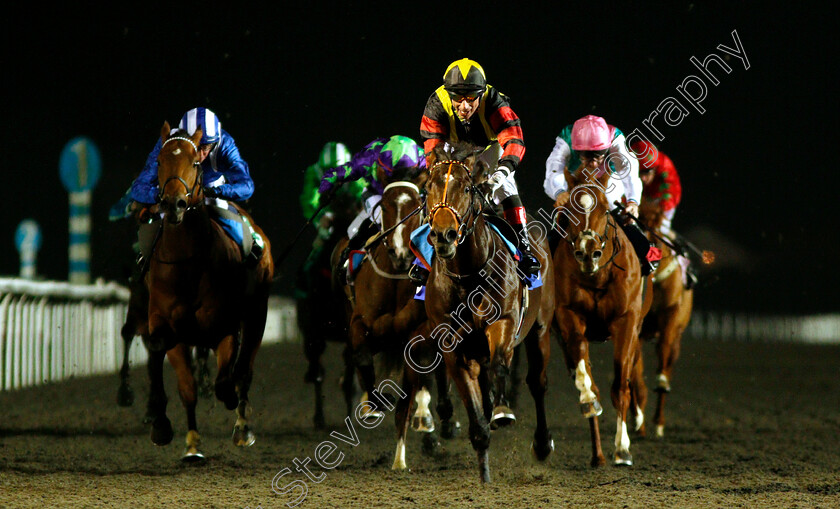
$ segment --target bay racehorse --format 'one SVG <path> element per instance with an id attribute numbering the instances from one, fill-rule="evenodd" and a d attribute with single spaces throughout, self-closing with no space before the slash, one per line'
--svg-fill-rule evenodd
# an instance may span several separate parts
<path id="1" fill-rule="evenodd" d="M 578 170 L 573 178 L 567 170 L 566 177 L 569 187 L 568 201 L 555 211 L 557 219 L 554 226 L 562 237 L 554 253 L 556 285 L 556 318 L 567 367 L 579 392 L 580 409 L 590 425 L 592 448 L 591 466 L 605 465 L 605 460 L 601 447 L 598 417 L 601 413 L 600 394 L 592 373 L 588 343 L 612 340 L 614 377 L 611 391 L 612 401 L 617 413 L 614 461 L 615 465 L 631 465 L 630 441 L 627 425 L 628 415 L 634 416 L 637 430 L 643 433 L 643 412 L 647 396 L 643 378 L 642 353 L 639 338 L 642 321 L 650 306 L 652 295 L 646 287 L 650 284 L 641 277 L 640 264 L 631 244 L 609 211 L 610 207 L 603 191 L 609 184 L 610 173 L 605 173 L 596 178 Z"/>
<path id="2" fill-rule="evenodd" d="M 656 341 L 657 364 L 657 378 L 655 390 L 658 394 L 654 420 L 656 435 L 660 437 L 664 436 L 665 422 L 664 414 L 666 395 L 670 393 L 674 366 L 680 353 L 682 335 L 691 318 L 693 303 L 693 290 L 686 288 L 684 281 L 684 264 L 688 262 L 657 236 L 649 233 L 649 237 L 662 252 L 662 259 L 657 270 L 652 274 L 653 290 L 653 301 L 651 309 L 644 321 L 641 335 L 643 339 Z M 640 208 L 640 219 L 648 232 L 658 232 L 664 218 L 660 208 L 655 202 L 643 198 Z"/>
<path id="3" fill-rule="evenodd" d="M 347 407 L 347 415 L 352 415 L 355 395 L 355 370 L 347 337 L 348 323 L 343 290 L 334 288 L 331 270 L 331 256 L 335 247 L 341 240 L 350 222 L 348 218 L 354 217 L 359 209 L 358 203 L 351 201 L 345 194 L 337 194 L 331 205 L 332 216 L 330 224 L 331 235 L 320 248 L 315 256 L 310 255 L 299 272 L 296 288 L 296 299 L 297 321 L 301 333 L 304 353 L 308 363 L 308 368 L 304 376 L 305 382 L 314 384 L 315 399 L 314 426 L 319 429 L 325 426 L 323 395 L 324 367 L 321 359 L 329 341 L 343 345 L 344 374 L 341 383 Z"/>
<path id="4" fill-rule="evenodd" d="M 426 306 L 431 332 L 422 339 L 440 347 L 436 361 L 443 360 L 458 389 L 469 416 L 469 437 L 478 459 L 480 480 L 490 482 L 489 455 L 491 417 L 509 412 L 500 408 L 514 349 L 520 343 L 525 342 L 528 361 L 527 383 L 535 403 L 537 424 L 531 449 L 539 460 L 545 459 L 554 448 L 547 425 L 544 401 L 550 345 L 550 333 L 554 308 L 554 276 L 545 235 L 536 235 L 530 228 L 531 244 L 541 264 L 542 286 L 528 291 L 520 278 L 513 255 L 482 214 L 484 200 L 479 191 L 476 158 L 480 150 L 468 144 L 456 144 L 449 150 L 440 145 L 428 159 L 430 169 L 426 209 L 430 228 L 429 238 L 435 254 L 426 288 Z"/>
<path id="5" fill-rule="evenodd" d="M 161 130 L 162 147 L 158 156 L 158 175 L 160 207 L 163 217 L 145 279 L 149 291 L 147 347 L 149 351 L 150 408 L 154 413 L 151 435 L 154 444 L 165 445 L 172 441 L 174 431 L 166 414 L 167 399 L 163 382 L 163 360 L 165 355 L 176 372 L 180 397 L 187 413 L 187 426 L 185 460 L 204 459 L 199 450 L 200 438 L 196 422 L 196 384 L 191 367 L 190 346 L 213 348 L 217 361 L 216 396 L 230 410 L 237 410 L 232 442 L 239 447 L 254 444 L 255 437 L 249 422 L 251 411 L 248 394 L 252 378 L 254 360 L 262 339 L 267 313 L 267 304 L 274 268 L 268 239 L 246 212 L 236 207 L 265 241 L 264 252 L 254 268 L 246 268 L 239 245 L 226 234 L 218 223 L 212 219 L 204 198 L 201 166 L 198 159 L 197 149 L 202 133 L 200 128 L 191 136 L 177 134 L 170 137 L 170 126 L 166 121 Z"/>

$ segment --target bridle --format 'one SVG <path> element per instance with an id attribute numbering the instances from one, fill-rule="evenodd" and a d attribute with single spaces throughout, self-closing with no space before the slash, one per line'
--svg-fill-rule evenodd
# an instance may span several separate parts
<path id="1" fill-rule="evenodd" d="M 164 192 L 167 186 L 171 181 L 176 180 L 182 184 L 187 192 L 186 196 L 189 204 L 189 199 L 193 196 L 197 196 L 202 189 L 202 183 L 203 171 L 201 171 L 201 163 L 194 159 L 193 164 L 196 170 L 196 176 L 192 186 L 189 186 L 183 178 L 177 175 L 170 176 L 160 188 L 158 196 L 159 201 L 163 201 Z M 162 144 L 161 148 L 171 141 L 179 140 L 189 143 L 193 148 L 197 156 L 198 152 L 198 147 L 190 138 L 178 136 L 174 136 L 169 138 Z M 198 202 L 188 205 L 187 210 L 193 209 L 201 203 L 200 199 Z"/>
<path id="2" fill-rule="evenodd" d="M 583 241 L 590 239 L 599 243 L 599 249 L 604 250 L 608 240 L 612 240 L 612 254 L 610 258 L 606 263 L 600 264 L 598 270 L 613 263 L 620 249 L 620 243 L 618 240 L 618 230 L 613 218 L 609 212 L 604 212 L 607 217 L 604 228 L 603 234 L 597 232 L 589 227 L 589 212 L 587 212 L 587 221 L 585 229 L 580 231 L 571 241 L 566 234 L 563 238 L 573 251 Z M 557 218 L 560 209 L 555 209 L 554 214 L 553 225 L 557 225 Z M 599 187 L 593 184 L 584 184 L 578 187 Z M 610 236 L 610 229 L 614 230 Z"/>
<path id="3" fill-rule="evenodd" d="M 464 162 L 452 160 L 446 160 L 435 163 L 430 170 L 430 174 L 442 166 L 448 165 L 447 175 L 444 187 L 443 198 L 429 209 L 428 221 L 430 225 L 433 223 L 436 213 L 441 210 L 445 210 L 452 214 L 455 219 L 457 226 L 457 234 L 456 245 L 460 245 L 466 237 L 474 231 L 477 220 L 480 214 L 476 212 L 475 203 L 475 186 L 473 182 L 470 168 Z M 470 179 L 470 185 L 465 190 L 473 195 L 470 200 L 469 210 L 463 215 L 451 205 L 448 202 L 448 187 L 453 167 L 456 165 L 464 169 Z M 469 225 L 465 218 L 469 220 Z"/>

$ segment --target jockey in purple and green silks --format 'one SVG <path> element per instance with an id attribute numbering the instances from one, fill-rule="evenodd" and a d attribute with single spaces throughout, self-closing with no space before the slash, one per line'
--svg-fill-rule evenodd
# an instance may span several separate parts
<path id="1" fill-rule="evenodd" d="M 385 184 L 381 179 L 394 180 L 410 179 L 426 168 L 426 161 L 422 151 L 415 141 L 408 137 L 396 135 L 389 138 L 377 138 L 364 147 L 361 151 L 354 155 L 349 162 L 326 171 L 319 187 L 320 196 L 330 195 L 339 187 L 345 183 L 364 179 L 367 188 L 364 194 L 364 208 L 354 220 L 347 231 L 352 247 L 358 249 L 367 237 L 359 234 L 360 240 L 355 242 L 358 232 L 370 230 L 380 223 L 381 214 L 377 206 L 381 199 Z"/>

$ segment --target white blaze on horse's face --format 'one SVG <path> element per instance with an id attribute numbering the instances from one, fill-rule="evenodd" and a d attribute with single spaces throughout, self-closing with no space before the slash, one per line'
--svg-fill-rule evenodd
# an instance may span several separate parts
<path id="1" fill-rule="evenodd" d="M 583 192 L 573 198 L 576 202 L 572 205 L 585 214 L 584 228 L 577 236 L 573 244 L 574 252 L 574 256 L 582 273 L 589 275 L 596 273 L 600 267 L 600 262 L 603 252 L 603 244 L 600 238 L 591 228 L 591 214 L 595 210 L 597 203 L 597 198 L 587 192 Z"/>
<path id="2" fill-rule="evenodd" d="M 404 223 L 398 225 L 394 232 L 393 239 L 393 243 L 396 256 L 400 259 L 404 259 L 408 257 L 410 252 L 408 247 L 403 237 L 406 226 Z M 411 196 L 406 192 L 401 193 L 395 201 L 396 207 L 396 222 L 399 223 L 405 215 L 407 205 L 411 200 Z"/>

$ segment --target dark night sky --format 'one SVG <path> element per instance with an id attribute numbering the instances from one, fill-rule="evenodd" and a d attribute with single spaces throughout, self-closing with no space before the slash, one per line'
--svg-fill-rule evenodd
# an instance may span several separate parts
<path id="1" fill-rule="evenodd" d="M 550 206 L 542 190 L 545 160 L 561 127 L 588 113 L 599 114 L 628 133 L 639 126 L 665 97 L 680 97 L 674 88 L 696 71 L 688 58 L 703 59 L 721 43 L 734 48 L 731 32 L 736 29 L 750 62 L 749 71 L 733 57 L 731 74 L 717 73 L 721 85 L 709 86 L 703 115 L 688 106 L 690 113 L 676 128 L 658 124 L 665 138 L 659 145 L 679 168 L 685 194 L 674 225 L 682 233 L 712 231 L 739 248 L 730 258 L 747 257 L 704 277 L 708 285 L 697 292 L 698 307 L 766 311 L 811 312 L 837 310 L 839 277 L 833 261 L 840 251 L 826 156 L 836 136 L 836 98 L 829 95 L 828 76 L 838 61 L 827 18 L 780 8 L 750 8 L 738 2 L 715 7 L 681 1 L 654 3 L 644 8 L 549 6 L 524 8 L 507 2 L 500 11 L 474 1 L 453 14 L 432 8 L 345 6 L 338 9 L 316 8 L 314 3 L 236 12 L 213 11 L 212 17 L 173 9 L 125 13 L 65 11 L 8 13 L 3 34 L 4 85 L 2 133 L 5 177 L 0 228 L 0 274 L 13 275 L 19 270 L 12 234 L 20 220 L 30 216 L 40 222 L 45 240 L 39 255 L 39 272 L 51 280 L 67 276 L 67 196 L 58 179 L 58 156 L 65 143 L 79 134 L 93 138 L 102 153 L 104 175 L 94 192 L 93 275 L 122 281 L 130 256 L 131 228 L 107 222 L 107 212 L 142 167 L 165 119 L 175 124 L 186 109 L 203 104 L 217 112 L 249 164 L 257 188 L 249 206 L 280 252 L 303 223 L 297 200 L 303 173 L 327 140 L 342 140 L 355 152 L 374 137 L 404 134 L 416 138 L 423 107 L 449 62 L 466 56 L 482 63 L 491 84 L 509 95 L 523 126 L 528 151 L 516 177 L 527 208 Z M 305 256 L 311 235 L 306 235 L 283 269 L 290 274 Z M 278 293 L 288 292 L 291 277 L 277 284 Z M 717 253 L 725 261 L 730 250 Z"/>

